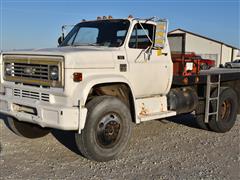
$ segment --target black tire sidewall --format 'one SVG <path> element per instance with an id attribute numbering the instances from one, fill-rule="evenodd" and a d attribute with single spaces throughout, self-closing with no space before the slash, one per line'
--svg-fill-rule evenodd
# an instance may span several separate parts
<path id="1" fill-rule="evenodd" d="M 237 114 L 238 103 L 237 100 L 238 100 L 237 95 L 233 89 L 229 88 L 222 88 L 220 93 L 219 106 L 219 110 L 218 119 L 214 118 L 211 118 L 209 122 L 209 125 L 211 129 L 217 132 L 226 132 L 230 130 L 234 125 L 236 120 Z M 226 99 L 230 100 L 231 104 L 231 108 L 230 113 L 228 117 L 227 121 L 222 121 L 220 117 L 220 107 Z M 214 107 L 213 105 L 213 110 L 215 111 Z"/>
<path id="2" fill-rule="evenodd" d="M 209 130 L 208 124 L 204 122 L 205 118 L 205 115 L 203 114 L 199 115 L 196 115 L 196 122 L 199 127 L 204 130 Z"/>
<path id="3" fill-rule="evenodd" d="M 196 122 L 198 126 L 202 129 L 207 130 L 209 130 L 208 124 L 204 122 L 206 121 L 204 121 L 205 119 L 205 102 L 204 100 L 200 100 L 199 99 L 198 104 L 195 111 L 196 117 Z"/>
<path id="4" fill-rule="evenodd" d="M 32 139 L 37 138 L 38 138 L 42 137 L 46 135 L 51 131 L 48 129 L 44 129 L 33 124 L 22 122 L 21 122 L 13 117 L 8 116 L 7 119 L 6 123 L 5 123 L 8 128 L 17 135 L 23 137 Z"/>
<path id="5" fill-rule="evenodd" d="M 131 133 L 131 116 L 129 110 L 129 109 L 123 102 L 118 99 L 114 97 L 110 97 L 106 96 L 106 97 L 102 99 L 102 101 L 96 104 L 92 103 L 90 103 L 90 107 L 88 107 L 88 112 L 87 119 L 84 130 L 82 132 L 83 139 L 85 148 L 86 149 L 89 156 L 88 158 L 90 158 L 99 161 L 107 161 L 112 159 L 117 156 L 123 151 L 126 146 Z M 96 127 L 103 116 L 110 112 L 116 113 L 120 118 L 121 124 L 121 128 L 120 130 L 121 136 L 119 140 L 115 146 L 111 148 L 104 148 L 99 145 L 96 140 Z"/>

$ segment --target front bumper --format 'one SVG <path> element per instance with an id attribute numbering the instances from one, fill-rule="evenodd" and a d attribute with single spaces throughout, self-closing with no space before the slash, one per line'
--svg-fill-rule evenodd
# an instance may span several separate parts
<path id="1" fill-rule="evenodd" d="M 7 115 L 12 116 L 21 121 L 36 124 L 42 127 L 54 128 L 64 130 L 79 130 L 79 107 L 67 107 L 66 105 L 46 102 L 39 101 L 39 100 L 23 98 L 21 97 L 16 97 L 11 94 L 11 89 L 8 89 L 9 92 L 4 94 L 0 92 L 0 112 Z"/>

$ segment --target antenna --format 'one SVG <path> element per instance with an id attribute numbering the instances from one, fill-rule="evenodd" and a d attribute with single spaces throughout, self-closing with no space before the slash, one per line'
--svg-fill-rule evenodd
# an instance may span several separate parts
<path id="1" fill-rule="evenodd" d="M 66 28 L 70 27 L 74 27 L 76 25 L 62 25 L 61 29 L 62 31 L 61 40 L 63 41 L 65 37 L 65 32 Z"/>

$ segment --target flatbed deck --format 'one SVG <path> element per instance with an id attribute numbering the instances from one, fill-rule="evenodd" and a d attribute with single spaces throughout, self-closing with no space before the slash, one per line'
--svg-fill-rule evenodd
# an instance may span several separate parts
<path id="1" fill-rule="evenodd" d="M 221 82 L 227 81 L 240 80 L 240 68 L 236 69 L 222 68 L 212 68 L 208 70 L 203 70 L 198 74 L 193 75 L 189 76 L 176 76 L 176 74 L 173 78 L 173 86 L 182 86 L 200 84 L 206 84 L 208 75 L 221 75 Z"/>
<path id="2" fill-rule="evenodd" d="M 234 68 L 236 69 L 232 68 L 233 69 L 227 68 L 212 68 L 208 70 L 202 70 L 200 73 L 200 75 L 204 75 L 215 74 L 229 74 L 236 73 L 240 73 L 240 68 Z M 240 79 L 240 76 L 239 77 Z"/>

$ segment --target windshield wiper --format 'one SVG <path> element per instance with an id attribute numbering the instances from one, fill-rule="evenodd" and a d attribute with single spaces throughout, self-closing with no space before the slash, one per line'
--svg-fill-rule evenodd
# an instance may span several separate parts
<path id="1" fill-rule="evenodd" d="M 85 43 L 81 44 L 74 44 L 71 46 L 100 46 L 100 44 L 96 43 Z"/>

